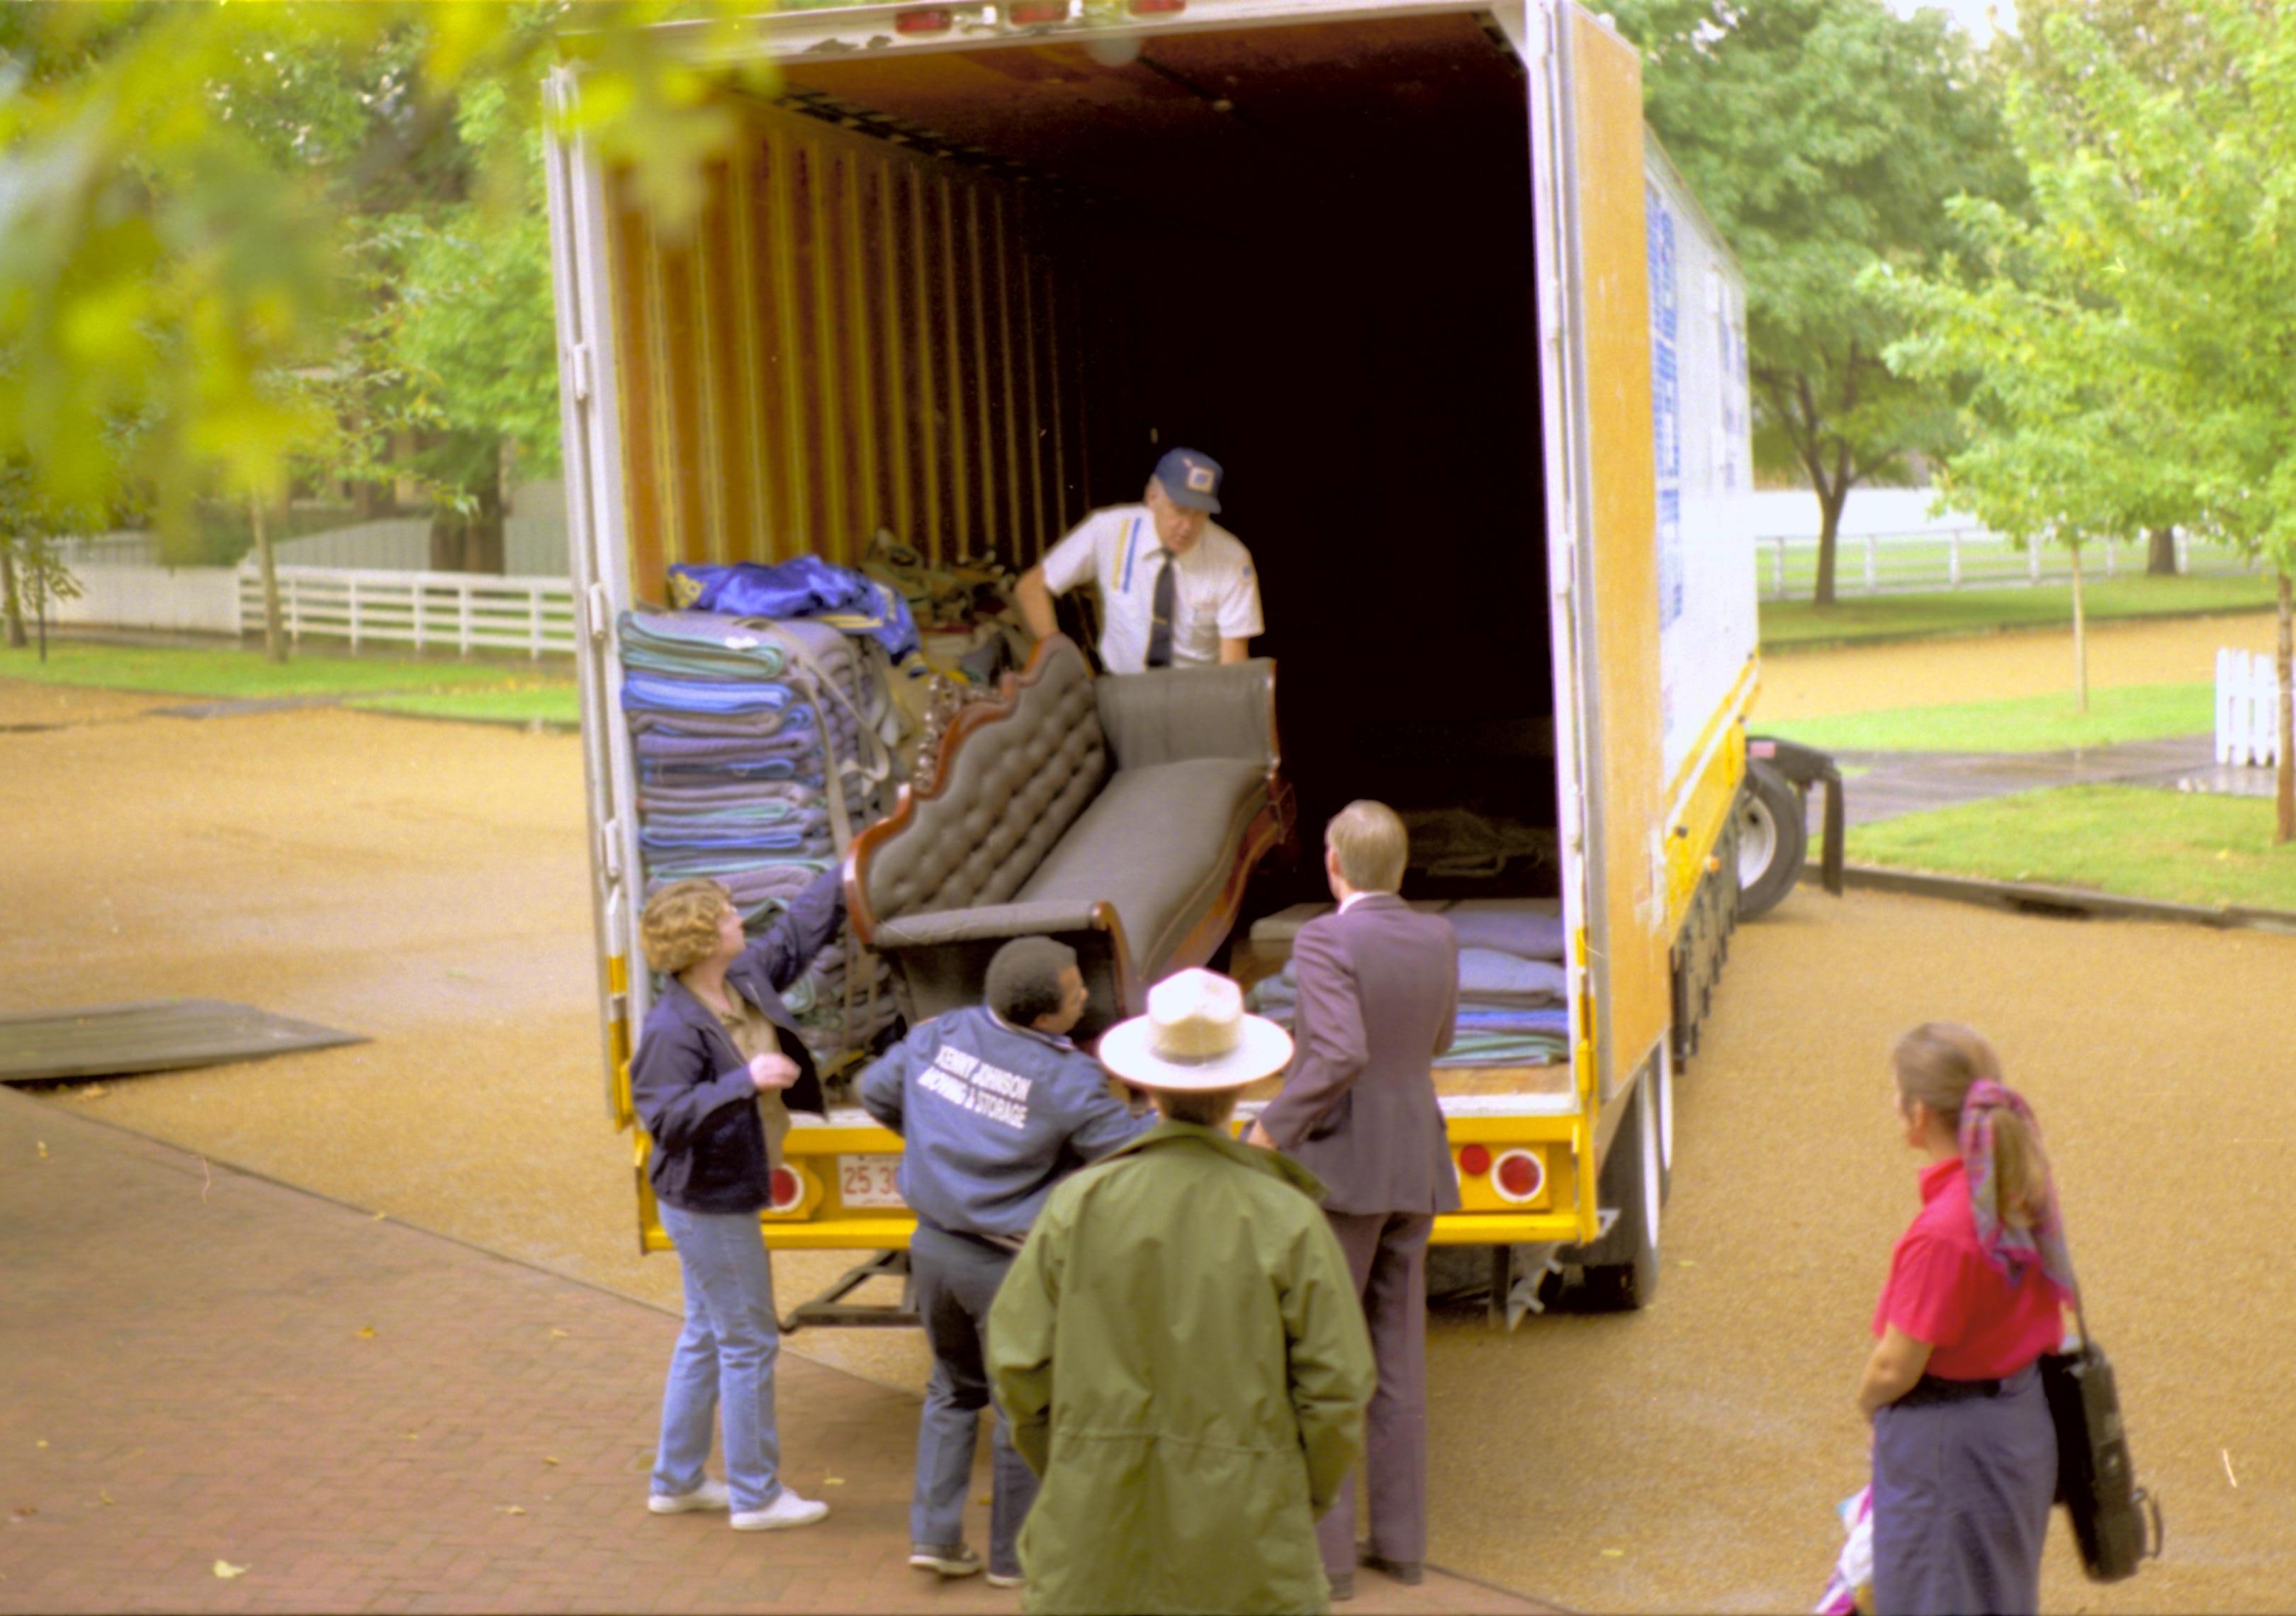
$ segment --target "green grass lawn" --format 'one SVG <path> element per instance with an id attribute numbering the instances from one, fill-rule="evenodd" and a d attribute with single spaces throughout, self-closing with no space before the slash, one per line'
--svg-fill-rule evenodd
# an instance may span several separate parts
<path id="1" fill-rule="evenodd" d="M 357 705 L 500 721 L 577 721 L 576 685 L 561 663 L 538 669 L 528 660 L 464 660 L 299 654 L 283 665 L 272 665 L 258 650 L 124 646 L 62 640 L 51 643 L 45 663 L 34 649 L 0 651 L 0 678 L 172 695 L 248 700 L 300 697 L 342 698 Z"/>
<path id="2" fill-rule="evenodd" d="M 348 704 L 359 710 L 471 721 L 527 724 L 537 722 L 578 727 L 581 718 L 578 687 L 570 681 L 492 689 L 454 691 L 356 700 Z"/>
<path id="3" fill-rule="evenodd" d="M 1882 711 L 1759 726 L 1763 731 L 1825 750 L 2015 752 L 2049 751 L 2210 733 L 2214 725 L 2214 686 L 2197 683 L 2117 687 L 2092 691 L 2088 714 L 2078 714 L 2071 693 Z"/>
<path id="4" fill-rule="evenodd" d="M 2275 807 L 2270 799 L 2234 798 L 2128 786 L 2095 785 L 2052 789 L 1913 815 L 1850 830 L 1847 851 L 1851 861 L 1933 873 L 2083 888 L 2123 895 L 2209 906 L 2242 906 L 2296 912 L 2296 845 L 2274 848 Z"/>
<path id="5" fill-rule="evenodd" d="M 2071 610 L 2069 587 L 1972 588 L 1956 592 L 1849 598 L 1820 611 L 1806 600 L 1767 601 L 1760 605 L 1760 634 L 1765 651 L 1775 652 L 1860 642 L 1975 634 L 2011 628 L 2070 627 Z M 2084 592 L 2087 615 L 2093 622 L 2144 617 L 2271 610 L 2276 584 L 2269 575 L 2125 578 L 2088 584 Z"/>

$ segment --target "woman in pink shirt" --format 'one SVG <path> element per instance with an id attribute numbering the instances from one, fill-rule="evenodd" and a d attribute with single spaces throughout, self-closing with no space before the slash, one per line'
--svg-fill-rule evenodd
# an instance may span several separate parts
<path id="1" fill-rule="evenodd" d="M 1878 1341 L 1864 1372 L 1858 1404 L 1874 1424 L 1872 1499 L 1876 1616 L 2038 1611 L 2040 1554 L 2056 1483 L 2057 1446 L 2036 1361 L 2062 1341 L 2062 1307 L 2073 1299 L 2073 1276 L 2039 1131 L 2025 1102 L 2002 1083 L 1998 1057 L 1981 1035 L 1956 1023 L 1931 1022 L 1906 1034 L 1892 1056 L 1906 1142 L 1930 1158 L 1919 1178 L 1923 1205 L 1898 1243 L 1872 1327 Z"/>

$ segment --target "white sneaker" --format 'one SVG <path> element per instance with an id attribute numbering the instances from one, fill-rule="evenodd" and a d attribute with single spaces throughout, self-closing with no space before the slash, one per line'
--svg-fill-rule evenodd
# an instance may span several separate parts
<path id="1" fill-rule="evenodd" d="M 650 1496 L 647 1506 L 652 1513 L 663 1515 L 696 1511 L 722 1511 L 730 1509 L 730 1490 L 726 1482 L 706 1478 L 696 1489 L 687 1493 L 673 1495 L 655 1493 Z"/>
<path id="2" fill-rule="evenodd" d="M 946 1579 L 980 1573 L 984 1564 L 975 1551 L 961 1544 L 950 1548 L 922 1545 L 913 1546 L 907 1563 L 914 1569 L 934 1571 Z"/>
<path id="3" fill-rule="evenodd" d="M 807 1500 L 784 1487 L 773 1502 L 763 1509 L 733 1513 L 730 1522 L 734 1530 L 745 1531 L 770 1530 L 805 1526 L 819 1522 L 830 1513 L 827 1503 Z"/>

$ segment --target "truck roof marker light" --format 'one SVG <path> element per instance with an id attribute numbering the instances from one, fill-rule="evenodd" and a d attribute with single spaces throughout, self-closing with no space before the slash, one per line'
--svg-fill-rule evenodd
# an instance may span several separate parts
<path id="1" fill-rule="evenodd" d="M 1034 26 L 1065 22 L 1070 18 L 1070 0 L 1011 0 L 1005 10 L 1006 20 L 1012 26 Z"/>
<path id="2" fill-rule="evenodd" d="M 1128 11 L 1136 15 L 1163 14 L 1177 14 L 1185 9 L 1186 0 L 1128 0 Z"/>
<path id="3" fill-rule="evenodd" d="M 895 33 L 904 35 L 916 35 L 946 31 L 954 26 L 955 15 L 952 8 L 943 6 L 918 8 L 898 12 L 894 20 Z"/>
<path id="4" fill-rule="evenodd" d="M 1488 1171 L 1491 1161 L 1490 1153 L 1485 1145 L 1478 1143 L 1464 1145 L 1459 1153 L 1458 1166 L 1461 1171 L 1470 1176 L 1479 1176 Z"/>
<path id="5" fill-rule="evenodd" d="M 1525 1202 L 1536 1198 L 1543 1188 L 1546 1176 L 1543 1163 L 1536 1153 L 1528 1150 L 1513 1149 L 1503 1153 L 1497 1159 L 1492 1176 L 1492 1185 L 1503 1200 L 1517 1203 Z"/>

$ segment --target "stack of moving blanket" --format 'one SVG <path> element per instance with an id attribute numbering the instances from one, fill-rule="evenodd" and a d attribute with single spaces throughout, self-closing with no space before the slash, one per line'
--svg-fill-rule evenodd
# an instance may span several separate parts
<path id="1" fill-rule="evenodd" d="M 754 934 L 821 872 L 836 867 L 846 841 L 885 808 L 889 770 L 876 733 L 887 698 L 869 663 L 837 629 L 816 621 L 746 619 L 712 612 L 637 611 L 621 617 L 622 700 L 637 766 L 638 840 L 647 895 L 677 879 L 709 876 L 725 885 Z M 824 951 L 784 997 L 824 1073 L 870 1047 L 898 1016 L 883 962 L 855 942 L 849 930 Z"/>
<path id="2" fill-rule="evenodd" d="M 1542 905 L 1522 905 L 1502 900 L 1467 900 L 1443 911 L 1459 936 L 1460 996 L 1453 1046 L 1433 1062 L 1437 1068 L 1544 1064 L 1564 1061 L 1570 1050 L 1562 923 Z M 1256 984 L 1251 992 L 1252 1008 L 1289 1027 L 1295 1013 L 1297 991 L 1293 961 L 1287 959 L 1281 973 Z"/>

